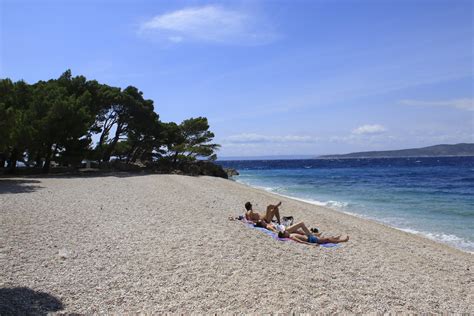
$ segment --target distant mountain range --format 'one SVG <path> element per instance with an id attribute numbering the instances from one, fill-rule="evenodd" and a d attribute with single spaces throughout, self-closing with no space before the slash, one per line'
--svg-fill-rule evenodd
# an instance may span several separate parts
<path id="1" fill-rule="evenodd" d="M 454 156 L 474 156 L 474 143 L 461 143 L 452 145 L 443 144 L 420 148 L 399 150 L 379 151 L 358 152 L 346 154 L 330 155 L 324 155 L 316 158 L 384 158 L 407 157 L 419 157 Z"/>
<path id="2" fill-rule="evenodd" d="M 270 155 L 268 156 L 228 156 L 220 157 L 219 155 L 218 161 L 226 161 L 257 160 L 289 160 L 310 159 L 314 159 L 314 155 Z"/>

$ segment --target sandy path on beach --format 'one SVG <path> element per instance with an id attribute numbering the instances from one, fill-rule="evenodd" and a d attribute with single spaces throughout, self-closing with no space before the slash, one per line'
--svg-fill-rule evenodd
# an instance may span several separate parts
<path id="1" fill-rule="evenodd" d="M 117 176 L 74 178 L 44 178 L 0 179 L 0 314 L 20 308 L 24 311 L 55 311 L 72 313 L 123 312 L 149 311 L 162 312 L 345 312 L 400 311 L 437 312 L 441 311 L 474 313 L 474 256 L 435 242 L 369 221 L 313 205 L 277 196 L 227 180 L 216 178 L 169 175 Z M 329 234 L 350 234 L 351 240 L 337 249 L 329 249 L 276 240 L 237 221 L 229 221 L 227 216 L 242 213 L 245 201 L 252 201 L 255 209 L 263 211 L 266 204 L 283 201 L 281 212 Z M 34 303 L 36 292 L 42 292 L 39 301 Z"/>

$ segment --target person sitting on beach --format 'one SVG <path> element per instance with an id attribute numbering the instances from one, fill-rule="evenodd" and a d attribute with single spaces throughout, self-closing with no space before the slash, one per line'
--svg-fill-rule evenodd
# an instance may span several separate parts
<path id="1" fill-rule="evenodd" d="M 246 210 L 245 217 L 246 219 L 255 223 L 257 223 L 257 221 L 262 220 L 269 224 L 271 223 L 274 217 L 276 217 L 278 224 L 281 224 L 280 218 L 279 207 L 281 205 L 281 201 L 276 205 L 268 205 L 267 208 L 265 215 L 263 216 L 257 212 L 254 211 L 251 203 L 246 201 L 245 206 Z"/>
<path id="2" fill-rule="evenodd" d="M 310 244 L 316 244 L 337 243 L 346 242 L 350 239 L 348 235 L 345 239 L 340 239 L 340 236 L 332 237 L 321 237 L 321 233 L 317 233 L 313 234 L 310 231 L 303 222 L 299 223 L 289 227 L 285 230 L 278 233 L 278 238 L 289 238 L 293 240 L 301 243 Z"/>

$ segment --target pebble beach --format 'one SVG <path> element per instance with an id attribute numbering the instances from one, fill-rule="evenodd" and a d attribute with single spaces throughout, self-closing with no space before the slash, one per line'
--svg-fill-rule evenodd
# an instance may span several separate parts
<path id="1" fill-rule="evenodd" d="M 273 194 L 222 178 L 170 175 L 133 175 L 117 173 L 109 176 L 24 178 L 0 179 L 0 314 L 37 313 L 133 313 L 137 312 L 208 313 L 376 313 L 399 312 L 422 313 L 474 313 L 474 255 L 422 237 L 394 229 L 376 222 Z M 263 212 L 267 205 L 282 201 L 281 214 L 294 216 L 296 222 L 303 221 L 310 227 L 317 227 L 326 235 L 350 235 L 350 241 L 336 248 L 329 248 L 279 241 L 238 221 L 230 221 L 228 217 L 242 215 L 246 201 L 251 201 L 255 210 Z"/>

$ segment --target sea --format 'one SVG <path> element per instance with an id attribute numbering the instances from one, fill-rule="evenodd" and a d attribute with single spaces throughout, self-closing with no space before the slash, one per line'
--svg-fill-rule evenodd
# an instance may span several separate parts
<path id="1" fill-rule="evenodd" d="M 240 175 L 233 177 L 236 181 L 257 188 L 317 205 L 324 206 L 353 215 L 377 221 L 407 232 L 424 236 L 433 240 L 450 245 L 467 252 L 474 253 L 474 157 L 412 157 L 408 158 L 324 159 L 269 160 L 247 160 L 217 161 L 224 167 L 237 169 Z"/>

